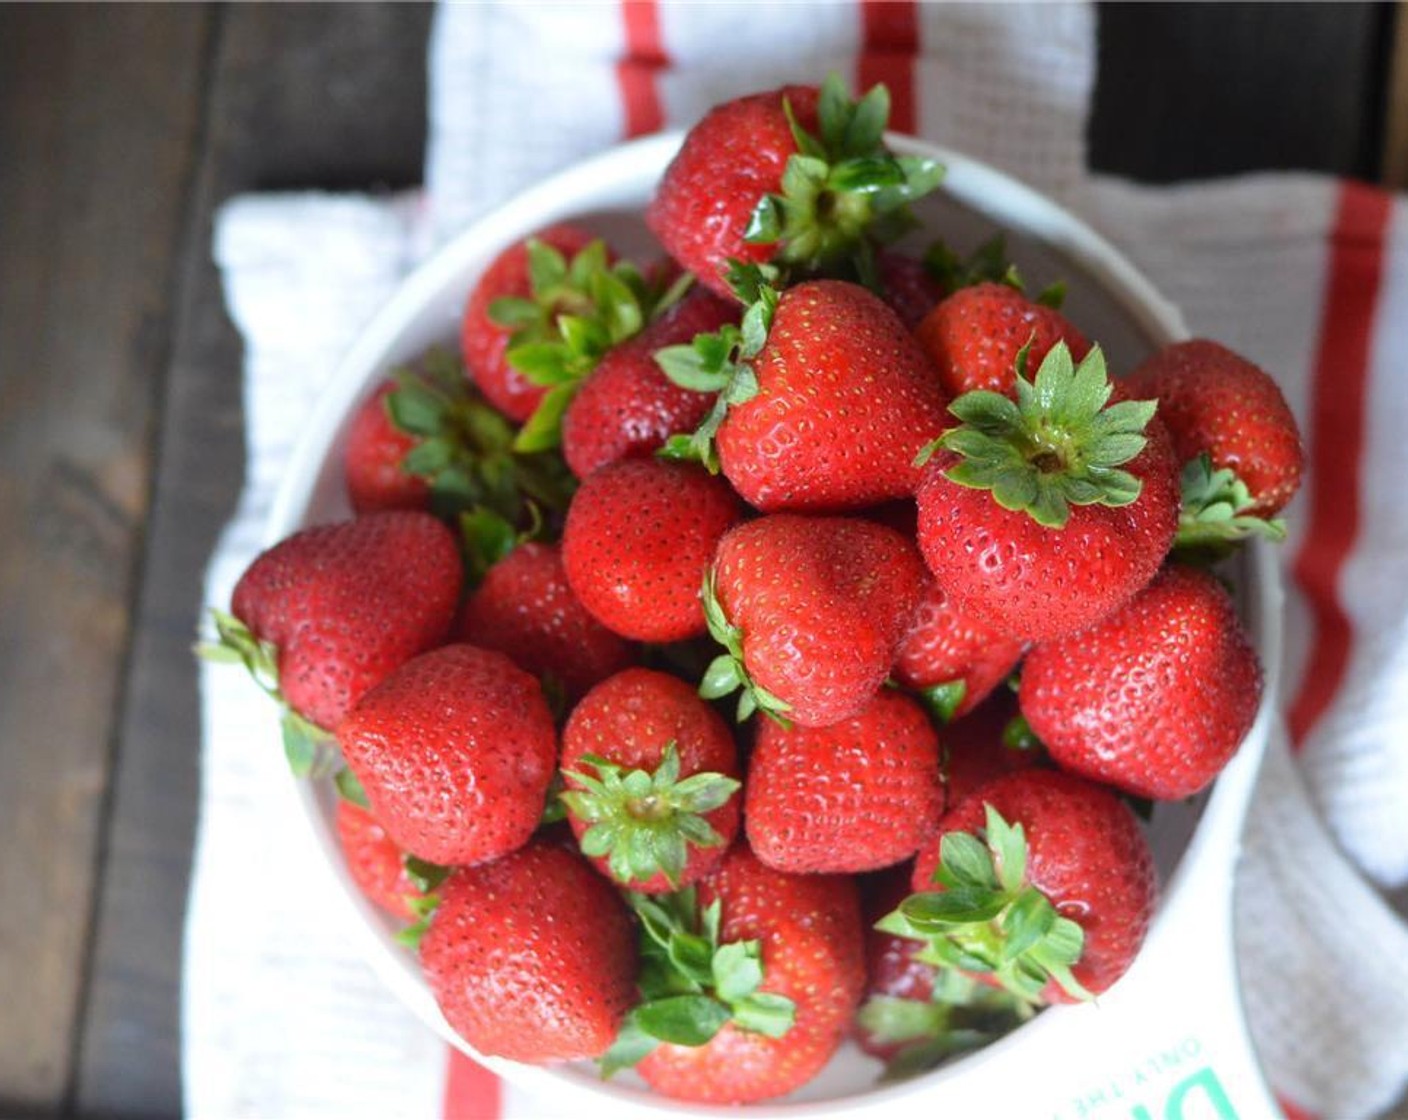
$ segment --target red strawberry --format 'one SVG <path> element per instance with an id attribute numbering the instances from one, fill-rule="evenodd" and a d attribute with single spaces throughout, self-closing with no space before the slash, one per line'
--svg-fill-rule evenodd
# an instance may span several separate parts
<path id="1" fill-rule="evenodd" d="M 698 334 L 713 332 L 725 324 L 738 322 L 738 306 L 720 299 L 705 289 L 699 287 L 633 338 L 610 349 L 582 385 L 562 420 L 563 452 L 570 469 L 580 478 L 620 458 L 647 456 L 662 447 L 671 434 L 691 432 L 704 418 L 713 403 L 709 396 L 685 389 L 668 380 L 654 360 L 655 351 L 666 346 L 689 342 Z"/>
<path id="2" fill-rule="evenodd" d="M 867 991 L 855 1019 L 853 1033 L 862 1050 L 888 1063 L 887 1076 L 900 1077 L 926 1070 L 959 1052 L 981 1046 L 1020 1024 L 1031 1013 L 1024 1003 L 1006 993 L 979 984 L 954 969 L 938 967 L 918 959 L 926 943 L 873 928 L 875 924 L 902 904 L 909 894 L 913 865 L 905 863 L 862 879 L 862 906 L 866 929 Z"/>
<path id="3" fill-rule="evenodd" d="M 750 95 L 717 106 L 689 131 L 678 154 L 667 169 L 646 215 L 646 222 L 672 256 L 719 294 L 729 294 L 723 275 L 729 259 L 759 263 L 773 259 L 809 271 L 866 266 L 873 245 L 902 212 L 905 204 L 937 186 L 942 170 L 933 161 L 912 157 L 894 158 L 882 146 L 890 99 L 883 87 L 875 87 L 858 103 L 851 101 L 840 78 L 832 76 L 820 90 L 796 86 Z"/>
<path id="4" fill-rule="evenodd" d="M 1021 657 L 1024 644 L 966 616 L 954 608 L 941 588 L 931 580 L 912 627 L 900 645 L 892 676 L 903 686 L 924 693 L 926 701 L 946 723 L 970 712 L 1011 674 Z"/>
<path id="5" fill-rule="evenodd" d="M 242 575 L 232 595 L 233 620 L 223 619 L 221 636 L 258 675 L 275 677 L 280 698 L 299 716 L 321 728 L 333 731 L 360 697 L 408 659 L 442 641 L 452 622 L 462 579 L 460 555 L 452 535 L 439 521 L 419 511 L 373 513 L 357 520 L 303 530 L 261 554 Z M 276 665 L 263 643 L 276 647 Z"/>
<path id="6" fill-rule="evenodd" d="M 944 398 L 929 363 L 896 314 L 865 288 L 839 281 L 814 281 L 789 288 L 779 296 L 764 346 L 749 362 L 758 389 L 747 398 L 725 389 L 730 405 L 717 432 L 718 459 L 726 476 L 744 499 L 763 511 L 792 510 L 834 511 L 852 509 L 912 494 L 920 476 L 914 456 L 945 427 Z"/>
<path id="7" fill-rule="evenodd" d="M 698 887 L 700 914 L 676 896 L 666 896 L 636 909 L 658 941 L 647 935 L 643 951 L 654 957 L 642 974 L 644 1002 L 633 1011 L 607 1067 L 638 1060 L 637 1071 L 651 1087 L 670 1097 L 703 1102 L 741 1104 L 783 1095 L 807 1082 L 823 1067 L 840 1044 L 864 986 L 863 941 L 855 882 L 845 877 L 789 875 L 767 868 L 739 843 Z M 674 990 L 699 992 L 678 1017 L 661 1014 L 660 1004 L 674 994 L 666 979 L 673 971 L 684 971 L 691 986 Z M 694 951 L 665 954 L 658 944 L 682 941 L 689 934 L 694 945 L 702 938 L 710 953 L 696 964 Z"/>
<path id="8" fill-rule="evenodd" d="M 413 923 L 419 916 L 409 902 L 423 895 L 404 866 L 404 852 L 369 812 L 345 798 L 338 802 L 336 813 L 336 829 L 349 874 L 366 897 L 390 915 Z"/>
<path id="9" fill-rule="evenodd" d="M 1034 743 L 1013 744 L 1008 742 L 1009 725 L 1018 712 L 1017 698 L 1011 690 L 1002 687 L 970 714 L 956 719 L 943 729 L 944 771 L 947 805 L 955 806 L 977 788 L 1007 773 L 1048 765 L 1047 755 Z"/>
<path id="10" fill-rule="evenodd" d="M 467 645 L 449 645 L 412 659 L 363 697 L 342 724 L 338 737 L 345 759 L 365 791 L 372 812 L 401 847 L 426 860 L 445 865 L 471 864 L 497 858 L 525 844 L 538 825 L 556 764 L 557 746 L 553 719 L 538 682 L 501 654 Z"/>
<path id="11" fill-rule="evenodd" d="M 1214 467 L 1232 470 L 1247 487 L 1252 501 L 1251 512 L 1267 518 L 1280 511 L 1297 492 L 1303 467 L 1303 453 L 1296 421 L 1276 383 L 1263 370 L 1215 341 L 1196 339 L 1165 347 L 1130 374 L 1126 384 L 1132 395 L 1158 398 L 1159 414 L 1169 431 L 1180 463 L 1208 454 Z"/>
<path id="12" fill-rule="evenodd" d="M 883 252 L 878 255 L 877 264 L 882 294 L 885 302 L 892 308 L 910 331 L 914 331 L 944 296 L 944 290 L 926 268 L 922 261 L 897 252 Z"/>
<path id="13" fill-rule="evenodd" d="M 1262 691 L 1259 661 L 1239 622 L 1232 602 L 1215 577 L 1203 571 L 1173 564 L 1128 603 L 1102 621 L 1068 637 L 1036 645 L 1024 665 L 1020 694 L 1022 714 L 1060 767 L 1143 797 L 1174 800 L 1193 794 L 1211 782 L 1235 752 L 1254 721 Z"/>
<path id="14" fill-rule="evenodd" d="M 925 584 L 923 566 L 912 544 L 892 529 L 864 520 L 775 514 L 736 526 L 719 543 L 704 604 L 712 633 L 727 649 L 709 668 L 700 692 L 714 699 L 743 686 L 740 718 L 757 706 L 805 726 L 824 727 L 854 715 L 867 706 L 888 674 L 898 645 L 910 625 Z"/>
<path id="15" fill-rule="evenodd" d="M 912 885 L 916 893 L 880 925 L 889 932 L 925 939 L 931 944 L 924 957 L 956 964 L 1031 1001 L 1065 1003 L 1105 991 L 1129 968 L 1144 938 L 1156 899 L 1155 869 L 1148 845 L 1131 810 L 1114 793 L 1077 777 L 1050 770 L 1031 770 L 1002 777 L 988 783 L 944 816 L 937 837 L 918 855 Z M 1027 939 L 1037 933 L 1024 950 L 1003 952 L 1009 938 Z M 975 961 L 986 961 L 989 968 L 977 969 Z"/>
<path id="16" fill-rule="evenodd" d="M 741 504 L 725 482 L 690 464 L 641 459 L 618 461 L 595 472 L 584 481 L 570 505 L 562 540 L 563 562 L 571 587 L 584 607 L 603 624 L 624 637 L 651 642 L 676 642 L 704 633 L 706 626 L 699 595 L 700 584 L 720 536 L 741 516 Z"/>
<path id="17" fill-rule="evenodd" d="M 634 890 L 660 893 L 693 882 L 717 864 L 737 834 L 740 812 L 740 769 L 735 745 L 726 723 L 680 679 L 646 669 L 628 669 L 599 684 L 574 709 L 564 730 L 561 766 L 568 790 L 562 796 L 574 834 L 600 871 Z"/>
<path id="18" fill-rule="evenodd" d="M 634 653 L 630 644 L 598 622 L 579 602 L 568 583 L 558 546 L 530 542 L 521 544 L 489 569 L 480 585 L 467 599 L 455 631 L 461 641 L 506 654 L 521 668 L 540 678 L 551 678 L 563 686 L 569 699 L 577 699 L 598 683 L 632 663 Z"/>
<path id="19" fill-rule="evenodd" d="M 424 479 L 403 469 L 401 462 L 418 441 L 414 435 L 397 428 L 387 408 L 386 397 L 397 388 L 395 382 L 389 380 L 382 383 L 354 414 L 347 432 L 344 456 L 344 469 L 349 496 L 354 510 L 359 514 L 389 509 L 424 509 L 429 501 L 429 487 Z"/>
<path id="20" fill-rule="evenodd" d="M 633 1001 L 636 957 L 630 915 L 612 888 L 580 856 L 559 844 L 538 840 L 491 863 L 455 871 L 440 889 L 441 899 L 420 945 L 421 962 L 429 987 L 450 1025 L 478 1052 L 535 1064 L 597 1057 L 611 1045 Z"/>
<path id="21" fill-rule="evenodd" d="M 493 260 L 477 282 L 468 301 L 461 328 L 461 345 L 468 372 L 485 396 L 505 415 L 519 423 L 527 420 L 546 394 L 546 388 L 531 382 L 509 364 L 506 355 L 513 330 L 494 321 L 490 314 L 491 305 L 497 300 L 508 298 L 526 300 L 535 296 L 526 239 L 508 247 Z M 592 235 L 583 230 L 566 224 L 543 229 L 532 238 L 568 257 L 578 254 L 592 242 Z M 546 311 L 550 316 L 554 309 L 550 306 Z"/>
<path id="22" fill-rule="evenodd" d="M 1033 383 L 1019 378 L 1017 401 L 983 390 L 964 395 L 951 408 L 964 424 L 947 432 L 937 443 L 949 453 L 932 460 L 918 494 L 919 542 L 931 571 L 956 610 L 1013 637 L 1040 640 L 1072 632 L 1094 622 L 1127 601 L 1153 577 L 1171 545 L 1178 519 L 1178 474 L 1166 433 L 1152 418 L 1154 403 L 1124 400 L 1106 406 L 1113 391 L 1098 346 L 1076 367 L 1064 345 L 1057 345 L 1043 363 Z"/>
<path id="23" fill-rule="evenodd" d="M 955 397 L 979 388 L 1009 395 L 1014 394 L 1017 358 L 1022 349 L 1029 346 L 1026 369 L 1036 371 L 1057 341 L 1064 341 L 1078 362 L 1090 351 L 1090 342 L 1060 312 L 1029 299 L 1023 292 L 1005 283 L 987 282 L 957 290 L 933 308 L 916 329 L 916 338 L 937 366 L 940 382 L 948 394 Z"/>
<path id="24" fill-rule="evenodd" d="M 938 737 L 923 710 L 914 701 L 891 689 L 881 689 L 863 710 L 825 728 L 783 727 L 769 719 L 759 723 L 749 767 L 745 812 L 749 844 L 759 859 L 775 869 L 797 873 L 869 871 L 905 860 L 931 835 L 943 806 Z"/>

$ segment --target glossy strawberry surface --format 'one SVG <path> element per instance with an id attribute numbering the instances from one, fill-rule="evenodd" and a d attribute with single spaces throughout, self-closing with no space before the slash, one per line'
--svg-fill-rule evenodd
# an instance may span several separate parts
<path id="1" fill-rule="evenodd" d="M 1043 527 L 1025 512 L 1000 507 L 989 491 L 960 485 L 944 476 L 954 457 L 942 453 L 931 460 L 917 496 L 919 512 L 919 543 L 934 578 L 957 610 L 1016 639 L 1037 640 L 1060 636 L 1094 623 L 1125 602 L 1152 579 L 1171 546 L 1178 522 L 1179 500 L 1177 465 L 1166 433 L 1155 419 L 1148 426 L 1149 443 L 1125 468 L 1144 483 L 1139 497 L 1130 504 L 1072 506 L 1068 523 L 1062 528 Z"/>
<path id="2" fill-rule="evenodd" d="M 678 642 L 703 633 L 706 625 L 698 593 L 717 541 L 742 514 L 742 505 L 725 481 L 692 464 L 649 459 L 617 461 L 595 472 L 582 483 L 569 508 L 562 543 L 564 565 L 570 585 L 585 608 L 603 624 L 621 636 L 649 642 Z"/>
<path id="3" fill-rule="evenodd" d="M 1090 350 L 1090 343 L 1078 329 L 1058 311 L 1034 302 L 1017 289 L 1001 283 L 986 282 L 960 289 L 936 305 L 915 330 L 917 339 L 934 363 L 942 386 L 951 397 L 982 388 L 1009 395 L 1015 391 L 1016 362 L 1022 349 L 1028 346 L 1027 371 L 1035 371 L 1055 343 L 1064 339 L 1077 361 Z"/>
<path id="4" fill-rule="evenodd" d="M 1078 982 L 1095 995 L 1106 990 L 1129 968 L 1146 934 L 1156 899 L 1155 871 L 1148 845 L 1131 810 L 1112 792 L 1086 780 L 1057 771 L 1033 770 L 1003 776 L 981 787 L 943 816 L 936 837 L 918 853 L 912 883 L 915 892 L 942 890 L 933 880 L 943 836 L 952 832 L 976 833 L 985 827 L 985 805 L 992 805 L 1010 825 L 1021 824 L 1027 844 L 1026 881 L 1048 898 L 1059 916 L 1074 921 L 1085 933 L 1082 955 L 1072 970 Z M 1052 980 L 1041 993 L 1047 1002 L 1070 1002 L 1070 997 Z"/>
<path id="5" fill-rule="evenodd" d="M 876 256 L 882 298 L 897 314 L 908 330 L 914 331 L 944 296 L 944 289 L 929 273 L 922 261 L 896 251 L 883 251 Z"/>
<path id="6" fill-rule="evenodd" d="M 550 679 L 562 687 L 569 699 L 578 699 L 593 686 L 632 663 L 635 647 L 597 621 L 578 601 L 568 582 L 559 546 L 526 541 L 489 569 L 479 587 L 467 599 L 456 628 L 459 640 L 508 655 L 520 668 L 542 679 Z"/>
<path id="7" fill-rule="evenodd" d="M 879 299 L 859 285 L 825 280 L 799 284 L 782 292 L 765 346 L 752 362 L 759 388 L 755 397 L 730 407 L 716 438 L 723 472 L 740 495 L 760 510 L 835 511 L 854 509 L 912 494 L 920 477 L 914 456 L 946 426 L 945 398 L 930 363 L 896 314 Z"/>
<path id="8" fill-rule="evenodd" d="M 373 813 L 400 847 L 426 860 L 443 865 L 471 864 L 500 857 L 525 843 L 538 825 L 558 755 L 553 719 L 537 680 L 514 665 L 504 654 L 459 644 L 446 646 L 409 661 L 361 699 L 340 728 L 338 737 L 344 756 L 365 791 Z"/>
<path id="9" fill-rule="evenodd" d="M 975 789 L 1000 776 L 1021 770 L 1049 766 L 1051 762 L 1037 743 L 1022 747 L 1007 744 L 1004 733 L 1010 722 L 1019 712 L 1016 694 L 1006 687 L 999 689 L 972 712 L 956 719 L 944 727 L 942 739 L 944 759 L 943 765 L 947 805 L 955 806 Z"/>
<path id="10" fill-rule="evenodd" d="M 759 721 L 750 762 L 745 811 L 749 844 L 759 859 L 776 869 L 798 873 L 869 871 L 908 859 L 931 834 L 943 807 L 939 740 L 927 715 L 914 701 L 892 689 L 882 688 L 861 712 L 826 727 L 784 727 L 769 719 Z"/>
<path id="11" fill-rule="evenodd" d="M 722 275 L 729 258 L 757 262 L 769 260 L 776 246 L 746 242 L 744 236 L 758 203 L 767 194 L 779 192 L 788 158 L 798 150 L 782 105 L 785 97 L 799 123 L 806 129 L 816 128 L 816 87 L 790 86 L 740 98 L 716 106 L 689 131 L 681 148 L 665 172 L 645 216 L 648 226 L 671 255 L 708 287 L 725 296 L 731 295 Z"/>
<path id="12" fill-rule="evenodd" d="M 697 695 L 695 688 L 674 676 L 638 667 L 624 671 L 599 684 L 574 708 L 563 732 L 561 770 L 594 772 L 584 759 L 588 754 L 603 758 L 627 770 L 642 770 L 653 773 L 660 767 L 667 747 L 672 743 L 678 754 L 681 779 L 706 771 L 741 779 L 737 748 L 726 722 Z M 627 882 L 631 889 L 651 893 L 686 887 L 720 862 L 739 830 L 742 797 L 736 793 L 718 808 L 701 815 L 722 841 L 709 847 L 691 844 L 683 875 L 673 886 L 662 872 L 647 880 Z M 580 842 L 589 823 L 569 808 L 568 821 Z M 593 862 L 602 873 L 611 876 L 606 858 L 597 857 Z M 582 784 L 568 775 L 567 789 L 582 789 Z M 653 806 L 641 805 L 642 815 L 649 815 Z"/>
<path id="13" fill-rule="evenodd" d="M 953 682 L 962 682 L 962 696 L 950 718 L 957 718 L 971 711 L 1010 675 L 1020 659 L 1024 648 L 1023 643 L 956 610 L 940 587 L 931 581 L 914 619 L 914 623 L 900 645 L 893 669 L 894 679 L 908 688 L 922 690 Z"/>
<path id="14" fill-rule="evenodd" d="M 743 663 L 754 681 L 789 705 L 785 715 L 798 724 L 823 727 L 854 715 L 868 704 L 889 673 L 898 644 L 910 626 L 925 583 L 923 565 L 912 543 L 888 527 L 857 519 L 774 514 L 737 526 L 720 541 L 713 569 L 717 595 L 730 624 L 742 630 Z"/>
<path id="15" fill-rule="evenodd" d="M 429 987 L 450 1025 L 481 1053 L 532 1063 L 545 1063 L 596 1057 L 610 1046 L 633 1000 L 636 959 L 631 918 L 613 888 L 574 852 L 556 843 L 538 840 L 493 862 L 456 871 L 440 888 L 441 900 L 420 946 L 421 962 Z"/>
<path id="16" fill-rule="evenodd" d="M 1159 415 L 1170 432 L 1180 463 L 1208 453 L 1214 467 L 1232 469 L 1247 486 L 1254 501 L 1251 511 L 1266 517 L 1279 512 L 1298 490 L 1304 464 L 1304 455 L 1296 422 L 1279 388 L 1266 372 L 1219 343 L 1201 338 L 1167 346 L 1131 373 L 1126 383 L 1133 394 L 1159 399 Z"/>
<path id="17" fill-rule="evenodd" d="M 764 977 L 760 990 L 786 996 L 797 1003 L 793 1027 L 778 1040 L 727 1024 L 707 1043 L 696 1048 L 664 1043 L 640 1061 L 636 1070 L 653 1089 L 672 1097 L 701 1102 L 739 1104 L 781 1096 L 806 1083 L 827 1063 L 844 1036 L 865 984 L 864 953 L 858 896 L 853 879 L 839 876 L 786 874 L 766 867 L 741 843 L 699 885 L 701 905 L 722 901 L 721 942 L 759 939 Z"/>
<path id="18" fill-rule="evenodd" d="M 429 499 L 429 487 L 423 479 L 402 469 L 401 461 L 416 444 L 416 437 L 397 428 L 386 408 L 386 397 L 395 387 L 394 382 L 386 381 L 355 412 L 348 428 L 344 453 L 344 471 L 349 497 L 354 510 L 360 514 L 389 509 L 425 509 Z"/>
<path id="19" fill-rule="evenodd" d="M 260 555 L 243 574 L 233 592 L 231 611 L 260 639 L 278 646 L 279 688 L 294 711 L 320 727 L 333 731 L 354 702 L 408 659 L 442 641 L 451 626 L 462 580 L 460 554 L 450 531 L 427 513 L 379 512 L 352 521 L 310 528 L 291 536 Z"/>
<path id="20" fill-rule="evenodd" d="M 339 800 L 336 812 L 336 832 L 349 874 L 366 897 L 389 914 L 408 922 L 414 922 L 418 917 L 408 901 L 422 893 L 408 875 L 403 862 L 403 851 L 368 811 L 349 801 Z"/>
<path id="21" fill-rule="evenodd" d="M 1178 799 L 1205 787 L 1229 761 L 1253 723 L 1260 700 L 1262 677 L 1258 659 L 1237 617 L 1233 603 L 1215 577 L 1201 570 L 1173 564 L 1123 607 L 1099 623 L 1063 639 L 1036 645 L 1024 663 L 1020 696 L 1022 711 L 1054 760 L 1065 769 L 1147 798 Z"/>
<path id="22" fill-rule="evenodd" d="M 518 423 L 529 418 L 547 390 L 532 383 L 508 363 L 506 356 L 511 330 L 492 321 L 489 316 L 490 304 L 501 298 L 531 298 L 532 292 L 525 239 L 508 247 L 495 258 L 481 276 L 470 295 L 461 324 L 461 346 L 466 367 L 472 379 L 486 398 L 502 413 Z M 534 237 L 569 257 L 586 247 L 593 239 L 591 233 L 563 223 L 538 232 Z"/>
<path id="23" fill-rule="evenodd" d="M 691 433 L 713 404 L 713 395 L 695 392 L 677 386 L 665 376 L 653 354 L 663 347 L 690 342 L 696 335 L 716 331 L 721 325 L 738 322 L 739 308 L 734 301 L 726 301 L 704 288 L 697 288 L 638 335 L 610 349 L 582 385 L 564 417 L 562 451 L 570 469 L 581 479 L 600 467 L 623 458 L 648 456 L 663 446 L 670 435 Z"/>

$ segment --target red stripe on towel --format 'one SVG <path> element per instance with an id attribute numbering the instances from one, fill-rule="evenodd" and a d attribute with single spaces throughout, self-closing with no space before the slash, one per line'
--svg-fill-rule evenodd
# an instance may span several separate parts
<path id="1" fill-rule="evenodd" d="M 890 129 L 902 133 L 917 134 L 914 62 L 919 43 L 918 6 L 914 0 L 861 0 L 862 52 L 858 61 L 857 80 L 861 92 L 880 82 L 885 82 L 891 97 Z"/>
<path id="2" fill-rule="evenodd" d="M 1292 568 L 1293 578 L 1307 599 L 1312 621 L 1310 653 L 1302 680 L 1288 714 L 1292 742 L 1298 750 L 1334 699 L 1347 669 L 1353 638 L 1352 624 L 1340 599 L 1339 585 L 1345 562 L 1354 545 L 1360 523 L 1360 492 L 1366 397 L 1373 332 L 1383 270 L 1383 243 L 1391 210 L 1391 196 L 1367 185 L 1349 182 L 1341 185 L 1332 240 L 1328 280 L 1309 405 L 1307 494 L 1308 528 Z"/>
<path id="3" fill-rule="evenodd" d="M 455 1048 L 449 1047 L 442 1111 L 443 1120 L 499 1120 L 502 1107 L 502 1086 L 499 1077 Z"/>
<path id="4" fill-rule="evenodd" d="M 664 126 L 664 115 L 657 86 L 657 73 L 671 64 L 663 48 L 656 0 L 622 0 L 621 7 L 625 36 L 625 53 L 617 64 L 617 77 L 623 101 L 626 138 L 634 138 L 658 131 Z"/>

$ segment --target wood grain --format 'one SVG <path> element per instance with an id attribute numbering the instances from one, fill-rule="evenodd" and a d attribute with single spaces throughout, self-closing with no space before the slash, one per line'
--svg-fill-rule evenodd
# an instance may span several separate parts
<path id="1" fill-rule="evenodd" d="M 204 11 L 82 7 L 67 9 L 7 8 L 0 12 L 0 356 L 0 830 L 0 991 L 0 1101 L 26 1109 L 61 1101 L 68 1083 L 94 882 L 95 854 L 106 796 L 115 697 L 129 628 L 132 581 L 146 513 L 157 375 L 165 355 L 167 289 L 189 175 Z"/>
<path id="2" fill-rule="evenodd" d="M 202 574 L 220 528 L 233 511 L 243 471 L 240 342 L 228 320 L 210 249 L 213 216 L 221 202 L 245 190 L 400 187 L 420 181 L 425 135 L 424 54 L 432 9 L 416 6 L 303 7 L 234 6 L 220 12 L 212 59 L 200 164 L 175 297 L 176 330 L 164 388 L 155 493 L 118 741 L 112 820 L 74 1104 L 81 1115 L 173 1116 L 180 1111 L 179 1008 L 182 931 L 198 800 L 199 708 L 190 646 L 200 610 Z"/>

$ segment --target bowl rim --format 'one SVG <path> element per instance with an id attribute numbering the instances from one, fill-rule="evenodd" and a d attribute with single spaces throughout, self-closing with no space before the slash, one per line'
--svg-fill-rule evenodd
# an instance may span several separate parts
<path id="1" fill-rule="evenodd" d="M 265 547 L 302 528 L 330 447 L 373 378 L 386 372 L 385 356 L 415 317 L 474 262 L 485 259 L 535 229 L 570 216 L 560 203 L 608 180 L 630 183 L 647 170 L 657 177 L 682 142 L 683 132 L 673 131 L 617 145 L 549 177 L 477 219 L 412 270 L 361 331 L 335 367 L 291 457 L 265 523 Z M 895 152 L 931 156 L 947 168 L 939 190 L 984 216 L 1050 248 L 1100 286 L 1152 342 L 1165 345 L 1191 336 L 1181 314 L 1113 244 L 1058 202 L 993 167 L 954 150 L 898 134 L 886 134 Z M 407 952 L 390 938 L 377 911 L 352 882 L 342 859 L 324 785 L 295 780 L 304 818 L 355 920 L 364 957 L 394 994 L 441 1037 L 499 1075 L 531 1091 L 588 1092 L 625 1111 L 706 1115 L 738 1115 L 740 1108 L 702 1105 L 644 1094 L 636 1088 L 606 1081 L 588 1085 L 582 1077 L 479 1054 L 450 1028 L 419 975 L 408 979 Z M 1264 662 L 1266 682 L 1256 722 L 1231 763 L 1216 780 L 1173 874 L 1166 882 L 1142 954 L 1160 933 L 1192 877 L 1212 875 L 1224 863 L 1229 901 L 1231 861 L 1265 744 L 1278 684 L 1281 594 L 1278 569 L 1268 548 L 1258 540 L 1248 552 L 1248 571 L 1254 575 L 1252 636 Z M 1092 1008 L 1056 1007 L 984 1048 L 922 1076 L 822 1101 L 767 1101 L 742 1107 L 748 1116 L 798 1116 L 880 1107 L 912 1095 L 940 1091 L 944 1084 L 1059 1026 L 1066 1017 Z"/>

